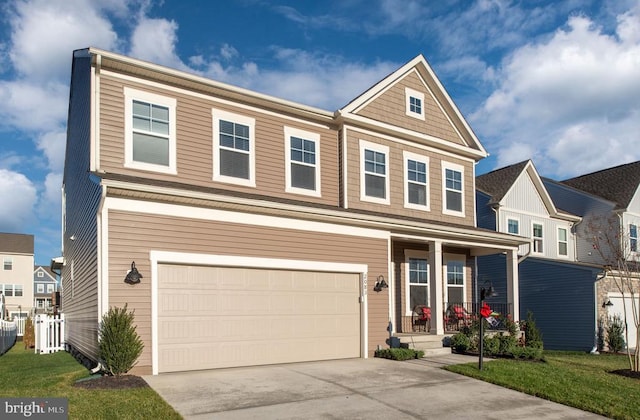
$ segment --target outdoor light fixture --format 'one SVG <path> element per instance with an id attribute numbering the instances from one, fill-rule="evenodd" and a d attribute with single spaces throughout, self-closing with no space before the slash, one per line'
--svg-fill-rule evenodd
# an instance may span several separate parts
<path id="1" fill-rule="evenodd" d="M 132 285 L 140 283 L 140 279 L 144 277 L 140 274 L 135 266 L 135 262 L 133 261 L 132 261 L 130 270 L 127 274 L 124 280 L 124 282 Z"/>
<path id="2" fill-rule="evenodd" d="M 479 356 L 479 370 L 483 370 L 483 363 L 484 341 L 484 316 L 481 315 L 480 318 Z M 489 283 L 488 288 L 482 287 L 480 291 L 480 308 L 483 308 L 485 298 L 490 297 L 494 297 L 498 295 L 490 282 L 485 282 L 485 284 Z"/>
<path id="3" fill-rule="evenodd" d="M 602 307 L 604 308 L 609 307 L 614 305 L 611 301 L 611 300 L 607 298 L 607 300 L 603 303 Z"/>
<path id="4" fill-rule="evenodd" d="M 374 287 L 374 291 L 379 292 L 383 289 L 386 288 L 388 288 L 388 285 L 386 281 L 385 280 L 383 275 L 379 275 L 377 279 L 376 283 Z"/>

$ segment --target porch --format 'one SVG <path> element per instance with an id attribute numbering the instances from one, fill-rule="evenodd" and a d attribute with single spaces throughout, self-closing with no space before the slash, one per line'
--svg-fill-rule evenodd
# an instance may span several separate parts
<path id="1" fill-rule="evenodd" d="M 480 304 L 476 302 L 450 303 L 444 302 L 445 311 L 444 309 L 441 319 L 445 334 L 454 334 L 458 332 L 466 326 L 471 326 L 471 324 L 479 318 Z M 430 307 L 423 305 L 416 305 L 413 310 L 411 315 L 407 316 L 402 316 L 400 324 L 397 329 L 398 335 L 416 335 L 435 334 L 435 320 L 432 319 L 432 312 Z M 500 330 L 505 329 L 504 320 L 512 314 L 511 308 L 512 304 L 487 302 L 493 312 L 499 314 L 494 317 L 496 324 L 487 326 L 488 330 Z"/>

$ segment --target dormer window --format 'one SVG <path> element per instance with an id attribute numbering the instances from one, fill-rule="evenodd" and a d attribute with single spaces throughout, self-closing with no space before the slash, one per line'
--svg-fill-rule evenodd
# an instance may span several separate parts
<path id="1" fill-rule="evenodd" d="M 423 120 L 425 119 L 424 106 L 424 94 L 415 90 L 409 88 L 405 88 L 406 108 L 406 115 Z"/>

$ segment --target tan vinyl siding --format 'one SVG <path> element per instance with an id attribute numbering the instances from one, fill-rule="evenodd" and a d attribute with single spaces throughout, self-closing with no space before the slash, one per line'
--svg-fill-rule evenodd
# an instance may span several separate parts
<path id="1" fill-rule="evenodd" d="M 377 276 L 381 274 L 387 276 L 387 240 L 295 230 L 161 216 L 154 216 L 118 211 L 109 211 L 109 305 L 121 306 L 128 302 L 130 309 L 135 309 L 137 329 L 146 345 L 139 362 L 139 367 L 149 369 L 151 364 L 151 276 L 149 254 L 151 250 L 206 254 L 306 260 L 343 263 L 367 264 L 369 268 L 368 297 L 369 353 L 371 357 L 377 345 L 384 345 L 387 336 L 388 310 L 388 296 L 386 292 L 376 293 L 372 291 Z M 131 286 L 122 282 L 132 259 L 144 277 L 140 285 Z"/>
<path id="2" fill-rule="evenodd" d="M 132 169 L 124 167 L 124 86 L 121 81 L 112 77 L 102 76 L 101 81 L 100 168 L 105 171 L 167 181 L 172 181 L 202 187 L 214 187 L 223 189 L 331 205 L 339 205 L 338 176 L 338 131 L 249 109 L 229 105 L 184 93 L 160 89 L 141 84 L 127 83 L 132 88 L 177 99 L 176 115 L 177 149 L 177 175 L 172 175 Z M 212 109 L 228 112 L 255 119 L 256 188 L 248 187 L 213 181 L 213 124 Z M 321 198 L 285 192 L 285 153 L 284 130 L 285 126 L 320 134 L 320 156 Z"/>
<path id="3" fill-rule="evenodd" d="M 462 139 L 440 107 L 430 90 L 424 85 L 415 72 L 411 72 L 381 95 L 368 104 L 356 114 L 378 121 L 404 128 L 432 136 L 461 145 L 466 145 Z M 406 104 L 405 91 L 407 87 L 424 94 L 424 109 L 425 121 L 406 115 Z"/>
<path id="4" fill-rule="evenodd" d="M 415 147 L 406 146 L 351 128 L 348 131 L 347 150 L 348 166 L 347 170 L 348 196 L 349 208 L 364 210 L 418 218 L 430 221 L 453 223 L 463 225 L 474 226 L 474 199 L 473 180 L 474 168 L 472 162 L 455 158 Z M 360 184 L 361 162 L 359 140 L 363 140 L 373 143 L 389 146 L 389 155 L 387 167 L 390 178 L 389 186 L 390 205 L 379 204 L 361 200 Z M 430 211 L 426 211 L 404 208 L 404 163 L 403 150 L 429 157 L 429 177 L 427 181 L 427 186 L 429 190 Z M 464 203 L 465 217 L 460 217 L 443 214 L 442 189 L 442 161 L 459 165 L 464 167 Z"/>

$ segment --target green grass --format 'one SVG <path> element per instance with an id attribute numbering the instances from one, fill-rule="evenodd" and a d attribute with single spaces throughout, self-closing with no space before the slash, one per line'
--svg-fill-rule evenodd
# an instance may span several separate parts
<path id="1" fill-rule="evenodd" d="M 628 359 L 623 355 L 595 355 L 583 353 L 555 352 L 544 352 L 545 362 L 536 362 L 502 359 L 493 360 L 484 364 L 482 372 L 478 370 L 477 364 L 470 364 L 447 366 L 448 370 L 563 404 L 616 419 L 640 419 L 640 379 L 633 379 L 610 373 L 610 371 L 629 368 Z"/>
<path id="2" fill-rule="evenodd" d="M 67 398 L 69 402 L 69 419 L 181 419 L 181 416 L 154 391 L 150 388 L 142 388 L 123 390 L 88 390 L 74 387 L 75 380 L 90 376 L 90 372 L 76 361 L 71 355 L 65 352 L 43 355 L 36 355 L 33 350 L 24 350 L 22 343 L 18 342 L 12 349 L 0 357 L 0 397 L 54 397 Z"/>

